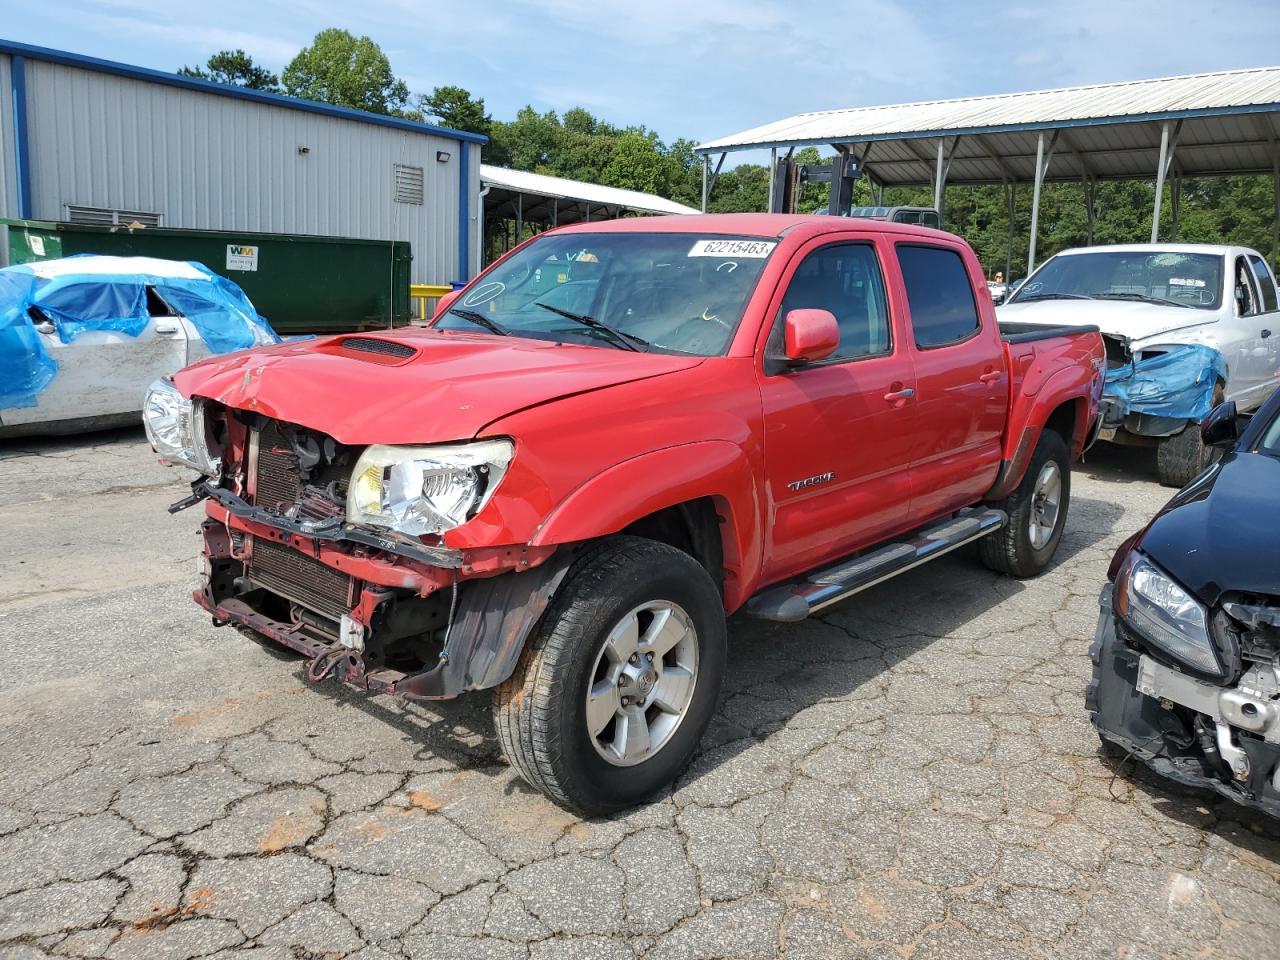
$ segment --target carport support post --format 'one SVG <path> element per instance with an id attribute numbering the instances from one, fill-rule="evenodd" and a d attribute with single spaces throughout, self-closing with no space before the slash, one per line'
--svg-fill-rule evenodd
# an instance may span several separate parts
<path id="1" fill-rule="evenodd" d="M 777 212 L 774 208 L 775 195 L 774 182 L 776 177 L 777 165 L 777 148 L 773 147 L 770 151 L 769 178 L 768 189 L 768 201 L 767 212 L 772 213 Z M 705 201 L 704 203 L 704 212 L 705 210 Z"/>
<path id="2" fill-rule="evenodd" d="M 1097 183 L 1096 178 L 1090 176 L 1085 179 L 1085 198 L 1087 221 L 1087 238 L 1086 245 L 1092 246 L 1094 240 L 1094 231 L 1096 211 L 1096 189 Z"/>
<path id="3" fill-rule="evenodd" d="M 1016 185 L 1006 179 L 1004 183 L 1004 187 L 1008 227 L 1008 238 L 1006 264 L 1004 278 L 1006 285 L 1011 284 L 1013 279 L 1012 274 L 1012 262 L 1015 232 L 1016 206 Z"/>
<path id="4" fill-rule="evenodd" d="M 1273 265 L 1274 269 L 1280 269 L 1280 148 L 1273 144 L 1273 189 L 1274 199 L 1273 222 Z"/>
<path id="5" fill-rule="evenodd" d="M 709 164 L 710 166 L 709 154 L 703 156 L 701 207 L 703 213 L 707 212 L 708 199 L 709 177 Z M 771 180 L 773 175 L 771 172 Z"/>
<path id="6" fill-rule="evenodd" d="M 516 228 L 517 232 L 516 241 L 517 246 L 523 241 L 523 194 L 517 194 L 517 217 Z"/>
<path id="7" fill-rule="evenodd" d="M 941 215 L 941 210 L 945 176 L 945 141 L 942 137 L 938 141 L 934 189 L 934 207 Z"/>
<path id="8" fill-rule="evenodd" d="M 1155 191 L 1152 226 L 1150 240 L 1151 244 L 1158 242 L 1163 190 L 1168 161 L 1169 141 L 1169 125 L 1166 121 L 1161 127 L 1161 139 Z"/>
<path id="9" fill-rule="evenodd" d="M 1029 277 L 1035 268 L 1039 210 L 1041 189 L 1045 171 L 1044 156 L 1045 150 L 1044 131 L 1038 132 L 1035 172 L 1033 186 L 1033 199 L 1031 215 L 1028 260 L 1026 273 Z"/>

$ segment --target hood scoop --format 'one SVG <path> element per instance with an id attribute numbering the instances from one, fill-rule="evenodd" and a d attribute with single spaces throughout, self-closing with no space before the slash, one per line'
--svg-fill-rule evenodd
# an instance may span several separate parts
<path id="1" fill-rule="evenodd" d="M 403 361 L 415 357 L 418 353 L 417 348 L 405 343 L 376 337 L 358 336 L 350 336 L 342 338 L 338 345 L 343 351 L 364 354 L 371 359 L 376 357 L 385 362 Z"/>

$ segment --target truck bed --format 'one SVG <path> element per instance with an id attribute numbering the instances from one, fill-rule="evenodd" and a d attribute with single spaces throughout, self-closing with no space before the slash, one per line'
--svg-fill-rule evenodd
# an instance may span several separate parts
<path id="1" fill-rule="evenodd" d="M 1055 337 L 1087 332 L 1098 333 L 1100 329 L 1095 325 L 1050 325 L 1009 321 L 997 321 L 1002 338 L 1008 343 L 1026 343 Z"/>

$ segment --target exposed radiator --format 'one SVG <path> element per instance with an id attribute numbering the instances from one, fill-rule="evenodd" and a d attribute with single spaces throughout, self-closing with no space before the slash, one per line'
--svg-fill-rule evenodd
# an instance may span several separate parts
<path id="1" fill-rule="evenodd" d="M 302 487 L 297 456 L 284 441 L 275 421 L 270 421 L 256 434 L 256 458 L 254 463 L 252 491 L 254 505 L 281 512 L 299 501 Z"/>
<path id="2" fill-rule="evenodd" d="M 293 549 L 260 537 L 254 537 L 247 576 L 255 583 L 310 610 L 336 620 L 349 611 L 355 602 L 355 582 L 353 578 Z"/>

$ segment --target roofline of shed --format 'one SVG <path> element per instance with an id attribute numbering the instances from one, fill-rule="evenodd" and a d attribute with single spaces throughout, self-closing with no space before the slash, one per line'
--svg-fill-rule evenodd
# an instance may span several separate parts
<path id="1" fill-rule="evenodd" d="M 940 137 L 973 136 L 1145 123 L 1218 116 L 1232 116 L 1280 112 L 1280 102 L 1223 107 L 1212 107 L 1133 114 L 971 127 L 943 128 L 919 131 L 904 131 L 817 138 L 780 139 L 715 145 L 716 141 L 694 147 L 694 153 L 704 156 L 748 150 L 816 146 L 899 140 L 936 139 Z"/>
<path id="2" fill-rule="evenodd" d="M 138 66 L 8 40 L 0 39 L 0 54 L 60 64 L 77 68 L 221 96 L 375 125 L 481 144 L 489 143 L 489 139 L 483 135 L 350 108 L 321 103 L 279 94 L 239 87 Z"/>

